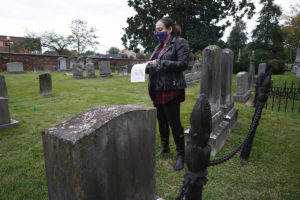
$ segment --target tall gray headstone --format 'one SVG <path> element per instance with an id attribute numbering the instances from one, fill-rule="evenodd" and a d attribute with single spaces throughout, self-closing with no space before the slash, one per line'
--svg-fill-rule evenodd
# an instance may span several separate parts
<path id="1" fill-rule="evenodd" d="M 90 62 L 86 64 L 86 74 L 87 78 L 96 78 L 95 71 L 94 63 Z"/>
<path id="2" fill-rule="evenodd" d="M 1 75 L 0 76 L 0 97 L 3 97 L 8 98 L 7 88 L 6 83 L 5 77 Z"/>
<path id="3" fill-rule="evenodd" d="M 8 98 L 2 97 L 0 97 L 0 130 L 12 127 L 13 126 L 19 125 L 19 122 L 10 118 L 10 116 L 8 104 Z"/>
<path id="4" fill-rule="evenodd" d="M 69 67 L 71 71 L 73 68 L 73 64 L 76 63 L 76 58 L 74 57 L 69 57 Z"/>
<path id="5" fill-rule="evenodd" d="M 155 200 L 155 152 L 156 112 L 154 108 L 129 105 L 121 106 L 112 105 L 110 106 L 101 106 L 87 110 L 56 126 L 45 130 L 42 135 L 49 200 L 68 199 L 73 199 L 130 200 Z"/>
<path id="6" fill-rule="evenodd" d="M 82 64 L 78 63 L 74 63 L 73 66 L 73 78 L 76 79 L 82 79 L 84 78 L 83 73 Z"/>
<path id="7" fill-rule="evenodd" d="M 44 74 L 40 74 L 39 77 L 40 90 L 40 94 L 41 96 L 45 96 L 52 95 L 52 83 L 51 74 L 49 73 L 42 73 Z"/>
<path id="8" fill-rule="evenodd" d="M 100 77 L 110 77 L 112 76 L 111 73 L 110 65 L 110 61 L 103 61 L 98 63 L 99 69 Z"/>
<path id="9" fill-rule="evenodd" d="M 59 71 L 66 71 L 67 70 L 67 66 L 66 59 L 65 57 L 59 57 L 58 60 L 58 65 Z"/>
<path id="10" fill-rule="evenodd" d="M 258 77 L 259 77 L 261 73 L 266 73 L 266 63 L 261 63 L 259 64 L 258 73 Z"/>
<path id="11" fill-rule="evenodd" d="M 238 108 L 234 108 L 234 103 L 232 97 L 232 83 L 233 63 L 233 55 L 234 55 L 231 49 L 226 48 L 222 50 L 221 71 L 221 109 L 224 114 L 224 120 L 229 122 L 229 133 L 233 130 L 237 122 L 238 114 Z"/>
<path id="12" fill-rule="evenodd" d="M 19 62 L 11 62 L 6 64 L 7 68 L 7 73 L 17 73 L 15 74 L 22 73 L 26 73 L 24 72 L 23 63 Z"/>
<path id="13" fill-rule="evenodd" d="M 299 45 L 298 45 L 296 57 L 294 65 L 299 66 L 300 66 L 300 42 L 299 40 Z"/>
<path id="14" fill-rule="evenodd" d="M 297 78 L 300 79 L 300 67 L 298 66 L 296 66 L 295 69 L 295 73 Z"/>
<path id="15" fill-rule="evenodd" d="M 251 92 L 248 87 L 248 72 L 239 72 L 236 76 L 236 92 L 233 97 L 235 102 L 247 102 L 251 94 Z"/>
<path id="16" fill-rule="evenodd" d="M 248 76 L 249 74 L 248 81 L 248 85 L 250 91 L 254 82 L 255 72 L 255 57 L 254 52 L 253 50 L 251 54 L 249 54 L 249 61 Z"/>
<path id="17" fill-rule="evenodd" d="M 37 64 L 33 64 L 33 72 L 36 73 L 38 72 L 38 65 Z"/>
<path id="18" fill-rule="evenodd" d="M 78 57 L 76 62 L 80 64 L 82 69 L 86 69 L 84 68 L 85 66 L 84 61 L 84 57 L 82 56 L 80 56 Z"/>
<path id="19" fill-rule="evenodd" d="M 209 144 L 210 144 L 212 148 L 211 155 L 214 156 L 219 152 L 225 143 L 229 130 L 229 123 L 222 118 L 224 114 L 221 110 L 220 103 L 221 105 L 221 55 L 222 51 L 219 46 L 214 45 L 210 45 L 204 49 L 202 53 L 201 68 L 200 94 L 204 94 L 206 95 L 211 106 L 212 122 L 212 132 L 210 136 Z"/>
<path id="20" fill-rule="evenodd" d="M 123 67 L 123 72 L 124 76 L 127 76 L 128 70 L 126 65 L 124 66 Z"/>

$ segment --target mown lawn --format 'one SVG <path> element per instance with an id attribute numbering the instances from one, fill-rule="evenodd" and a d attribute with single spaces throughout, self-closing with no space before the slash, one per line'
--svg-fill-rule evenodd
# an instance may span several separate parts
<path id="1" fill-rule="evenodd" d="M 152 106 L 147 90 L 147 83 L 130 83 L 129 77 L 117 77 L 117 73 L 113 78 L 105 78 L 75 80 L 63 73 L 52 73 L 53 95 L 48 97 L 39 96 L 38 74 L 29 73 L 16 75 L 0 73 L 5 76 L 8 90 L 10 115 L 14 119 L 20 121 L 20 126 L 0 131 L 0 200 L 23 199 L 48 199 L 44 165 L 43 150 L 41 136 L 41 131 L 57 124 L 86 109 L 101 105 L 113 104 L 117 105 L 130 104 Z M 288 113 L 264 110 L 256 135 L 249 163 L 245 165 L 240 164 L 239 155 L 222 165 L 208 168 L 208 183 L 203 190 L 203 199 L 273 199 L 291 200 L 300 199 L 300 114 L 296 113 Z M 156 169 L 157 195 L 168 200 L 174 199 L 178 192 L 183 180 L 184 170 L 176 173 L 173 169 L 176 154 L 174 144 L 171 138 L 171 153 L 156 159 Z M 228 153 L 241 142 L 248 130 L 254 110 L 252 106 L 245 108 L 244 104 L 236 103 L 235 106 L 239 108 L 239 116 L 237 126 L 229 136 L 223 150 L 217 157 Z M 186 89 L 186 99 L 181 108 L 181 120 L 185 128 L 189 128 L 189 117 L 195 102 L 199 95 L 200 85 L 196 84 Z M 288 72 L 283 75 L 273 75 L 274 81 L 282 82 L 289 81 L 300 82 L 292 73 Z M 157 132 L 157 152 L 160 148 L 159 136 Z M 233 94 L 236 87 L 233 83 Z M 235 84 L 235 75 L 233 80 Z"/>

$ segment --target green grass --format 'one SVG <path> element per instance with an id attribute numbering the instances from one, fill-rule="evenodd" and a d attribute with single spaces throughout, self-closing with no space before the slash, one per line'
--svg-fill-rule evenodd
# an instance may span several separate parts
<path id="1" fill-rule="evenodd" d="M 86 109 L 101 105 L 115 104 L 119 105 L 126 104 L 132 104 L 148 106 L 152 106 L 147 90 L 147 83 L 130 83 L 129 77 L 122 77 L 104 78 L 76 80 L 61 73 L 52 73 L 53 95 L 48 97 L 40 97 L 39 92 L 38 74 L 29 73 L 16 75 L 0 73 L 5 76 L 8 90 L 10 115 L 14 119 L 20 121 L 20 126 L 0 131 L 0 200 L 23 199 L 48 199 L 45 175 L 43 151 L 41 136 L 41 131 L 54 126 L 59 123 Z M 264 110 L 256 135 L 249 163 L 241 166 L 238 155 L 224 164 L 208 168 L 208 184 L 204 186 L 203 199 L 276 199 L 289 200 L 300 199 L 300 152 L 300 136 L 300 114 L 279 112 Z M 157 195 L 168 200 L 174 199 L 178 192 L 183 180 L 184 170 L 176 173 L 173 169 L 176 154 L 173 141 L 171 138 L 171 153 L 156 159 L 156 185 Z M 252 106 L 244 109 L 244 104 L 235 103 L 235 107 L 239 108 L 238 124 L 229 137 L 222 151 L 218 156 L 224 155 L 229 152 L 242 141 L 248 130 L 254 110 Z M 199 83 L 186 88 L 186 100 L 181 107 L 181 120 L 184 127 L 188 129 L 190 114 L 198 96 L 200 88 Z M 273 80 L 281 82 L 293 80 L 300 83 L 291 72 L 286 74 L 273 76 Z M 157 152 L 160 148 L 159 136 L 157 132 Z M 233 85 L 233 94 L 235 91 L 235 85 Z M 232 80 L 235 82 L 235 75 Z"/>

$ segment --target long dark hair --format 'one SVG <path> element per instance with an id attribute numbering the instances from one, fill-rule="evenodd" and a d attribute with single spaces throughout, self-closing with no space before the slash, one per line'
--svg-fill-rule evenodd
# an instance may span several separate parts
<path id="1" fill-rule="evenodd" d="M 170 33 L 174 36 L 181 36 L 181 27 L 178 25 L 177 24 L 175 25 L 173 21 L 170 17 L 164 17 L 159 20 L 160 21 L 165 25 L 168 30 L 170 26 L 171 28 L 172 26 L 172 33 Z"/>

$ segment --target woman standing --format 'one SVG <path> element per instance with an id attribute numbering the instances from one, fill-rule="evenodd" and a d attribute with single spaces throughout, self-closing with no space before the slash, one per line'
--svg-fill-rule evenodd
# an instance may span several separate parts
<path id="1" fill-rule="evenodd" d="M 147 72 L 149 75 L 149 82 L 148 84 L 149 94 L 157 110 L 157 114 L 162 148 L 158 153 L 158 155 L 170 152 L 169 143 L 169 124 L 171 127 L 174 141 L 176 145 L 177 156 L 176 163 L 174 167 L 175 170 L 180 170 L 184 168 L 184 131 L 180 119 L 180 103 L 185 100 L 185 93 L 186 83 L 184 78 L 183 71 L 187 69 L 189 58 L 189 46 L 187 41 L 179 36 L 182 34 L 179 26 L 175 25 L 172 19 L 168 17 L 164 17 L 156 23 L 156 36 L 160 43 L 156 46 L 153 54 L 148 62 L 151 67 Z"/>

